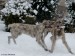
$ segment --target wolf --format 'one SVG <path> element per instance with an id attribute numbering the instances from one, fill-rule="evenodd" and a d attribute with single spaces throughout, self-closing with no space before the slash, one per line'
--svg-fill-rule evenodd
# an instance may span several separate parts
<path id="1" fill-rule="evenodd" d="M 44 22 L 45 26 L 44 37 L 49 33 L 47 32 L 51 32 L 52 36 L 50 38 L 52 42 L 51 48 L 50 52 L 53 53 L 53 52 L 55 45 L 57 39 L 60 38 L 65 46 L 68 50 L 69 53 L 73 54 L 73 51 L 72 53 L 71 49 L 67 43 L 66 38 L 65 40 L 65 35 L 64 28 L 65 28 L 63 24 L 62 20 L 54 20 L 56 21 L 45 20 Z"/>
<path id="2" fill-rule="evenodd" d="M 14 39 L 18 38 L 18 36 L 22 34 L 23 33 L 31 36 L 32 37 L 36 38 L 37 43 L 43 47 L 47 52 L 48 50 L 48 49 L 44 41 L 43 34 L 45 27 L 43 23 L 41 23 L 38 25 L 25 24 L 19 23 L 12 23 L 14 24 L 10 24 L 9 23 L 8 28 L 10 28 L 10 30 L 11 36 L 8 36 L 8 44 L 10 44 L 10 39 L 13 39 L 13 40 L 16 45 L 16 40 Z"/>

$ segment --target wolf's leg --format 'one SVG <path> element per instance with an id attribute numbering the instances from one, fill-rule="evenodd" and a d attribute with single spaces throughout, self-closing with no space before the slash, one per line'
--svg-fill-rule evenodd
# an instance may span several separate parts
<path id="1" fill-rule="evenodd" d="M 8 36 L 8 44 L 10 44 L 10 40 L 12 37 L 13 36 Z"/>
<path id="2" fill-rule="evenodd" d="M 48 49 L 46 45 L 44 39 L 46 38 L 41 37 L 41 41 L 43 46 L 46 51 L 48 51 Z"/>
<path id="3" fill-rule="evenodd" d="M 16 44 L 15 38 L 12 36 L 8 36 L 8 44 L 10 44 L 10 39 L 12 38 L 15 44 Z"/>
<path id="4" fill-rule="evenodd" d="M 44 43 L 43 43 L 41 39 L 42 35 L 41 37 L 36 37 L 36 40 L 38 44 L 44 48 L 44 50 L 48 51 L 46 50 L 48 50 Z"/>
<path id="5" fill-rule="evenodd" d="M 52 43 L 50 52 L 53 53 L 54 47 L 55 47 L 56 39 L 53 35 L 51 38 Z"/>
<path id="6" fill-rule="evenodd" d="M 73 54 L 73 52 L 72 52 L 70 47 L 68 45 L 65 39 L 65 36 L 63 34 L 62 41 L 63 43 L 67 49 L 68 49 L 69 53 Z"/>
<path id="7" fill-rule="evenodd" d="M 16 40 L 15 39 L 21 34 L 17 33 L 14 33 L 16 34 L 12 34 L 13 38 L 14 44 L 16 44 Z"/>
<path id="8" fill-rule="evenodd" d="M 14 44 L 16 44 L 16 40 L 15 40 L 18 36 L 19 35 L 18 32 L 12 32 L 12 37 Z"/>
<path id="9" fill-rule="evenodd" d="M 44 35 L 41 37 L 41 41 L 45 50 L 48 51 L 47 47 L 44 40 L 48 33 L 48 31 L 44 31 Z"/>
<path id="10" fill-rule="evenodd" d="M 45 38 L 47 36 L 48 32 L 49 31 L 44 31 L 44 35 L 43 38 Z"/>
<path id="11" fill-rule="evenodd" d="M 40 41 L 42 40 L 37 41 L 39 40 L 36 40 L 38 44 L 44 48 L 45 51 L 46 50 L 47 51 L 46 47 L 44 47 L 44 44 Z"/>
<path id="12" fill-rule="evenodd" d="M 13 37 L 14 44 L 16 44 L 16 40 L 14 39 L 17 39 Z"/>

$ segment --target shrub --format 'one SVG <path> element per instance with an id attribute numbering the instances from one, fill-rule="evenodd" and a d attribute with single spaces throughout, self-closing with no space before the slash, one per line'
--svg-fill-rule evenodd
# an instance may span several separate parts
<path id="1" fill-rule="evenodd" d="M 1 10 L 3 14 L 3 16 L 2 20 L 4 20 L 6 27 L 6 31 L 8 31 L 8 25 L 14 23 L 24 23 L 31 24 L 35 24 L 34 16 L 30 15 L 30 12 L 31 4 L 25 1 L 21 1 L 13 0 L 15 1 L 10 0 L 10 1 L 6 3 L 5 8 L 2 10 Z M 31 18 L 31 16 L 32 16 L 32 17 Z"/>
<path id="2" fill-rule="evenodd" d="M 22 23 L 31 24 L 35 24 L 35 20 L 34 17 L 32 17 L 24 15 L 20 15 L 20 16 L 16 14 L 17 15 L 14 15 L 11 13 L 7 16 L 4 15 L 2 19 L 3 20 L 4 20 L 6 27 L 6 31 L 9 31 L 8 26 L 9 24 L 16 23 Z"/>

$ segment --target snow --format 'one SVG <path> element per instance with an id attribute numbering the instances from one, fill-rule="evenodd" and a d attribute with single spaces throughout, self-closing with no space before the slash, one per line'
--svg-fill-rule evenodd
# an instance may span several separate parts
<path id="1" fill-rule="evenodd" d="M 15 56 L 60 56 L 61 55 L 61 56 L 75 56 L 69 53 L 69 54 L 65 47 L 63 46 L 60 40 L 57 41 L 57 44 L 54 51 L 54 53 L 49 53 L 49 52 L 43 50 L 43 48 L 41 47 L 36 42 L 34 38 L 31 38 L 30 36 L 23 34 L 20 36 L 16 40 L 17 41 L 17 45 L 14 44 L 12 40 L 10 46 L 7 41 L 8 41 L 8 38 L 7 38 L 10 34 L 9 32 L 3 32 L 3 31 L 0 31 L 0 33 L 1 35 L 0 35 L 0 56 L 1 54 L 15 54 Z M 66 34 L 67 41 L 73 52 L 75 52 L 75 48 L 74 47 L 75 45 L 74 43 L 75 41 L 73 37 L 74 37 L 74 34 L 68 33 L 68 34 Z M 48 37 L 49 35 L 48 35 L 45 40 L 46 43 L 49 49 L 51 45 L 51 41 L 49 40 L 49 37 Z M 13 55 L 14 56 L 14 55 Z"/>
<path id="2" fill-rule="evenodd" d="M 5 30 L 5 26 L 4 22 L 0 20 L 0 31 L 1 31 Z"/>
<path id="3" fill-rule="evenodd" d="M 5 16 L 6 15 L 10 13 L 12 13 L 14 16 L 15 14 L 19 15 L 24 12 L 25 14 L 26 12 L 27 14 L 26 9 L 31 8 L 31 4 L 29 2 L 25 1 L 22 3 L 21 2 L 23 1 L 19 0 L 21 1 L 16 0 L 18 1 L 15 0 L 11 0 L 5 4 L 5 8 L 1 10 L 2 14 L 3 12 Z"/>
<path id="4" fill-rule="evenodd" d="M 35 39 L 36 38 L 33 38 L 25 34 L 20 35 L 16 40 L 17 44 L 14 44 L 12 38 L 11 40 L 11 44 L 8 44 L 8 36 L 12 35 L 8 32 L 5 32 L 1 30 L 0 31 L 0 56 L 75 56 L 74 54 L 70 54 L 62 43 L 61 39 L 57 40 L 54 52 L 52 53 L 49 52 L 44 50 L 40 45 L 38 45 Z M 75 35 L 75 33 L 65 33 L 66 35 L 66 39 L 68 43 L 68 44 L 74 53 L 75 53 L 75 43 L 74 45 L 75 41 L 75 37 L 74 39 Z M 50 33 L 46 36 L 45 41 L 45 42 L 49 50 L 51 47 L 51 41 L 49 37 L 51 36 L 51 33 Z M 5 28 L 5 27 L 2 21 L 0 21 L 0 28 L 3 28 L 1 29 Z"/>
<path id="5" fill-rule="evenodd" d="M 35 10 L 32 11 L 36 14 L 34 15 L 37 15 L 38 12 Z"/>
<path id="6" fill-rule="evenodd" d="M 54 2 L 55 1 L 51 0 L 51 4 L 54 4 Z"/>

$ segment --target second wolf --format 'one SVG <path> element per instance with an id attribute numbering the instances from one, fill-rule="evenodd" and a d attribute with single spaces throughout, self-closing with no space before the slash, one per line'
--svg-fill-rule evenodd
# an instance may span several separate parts
<path id="1" fill-rule="evenodd" d="M 49 33 L 47 32 L 51 32 L 52 36 L 51 37 L 52 44 L 50 52 L 52 53 L 54 49 L 57 38 L 59 38 L 61 37 L 63 43 L 67 49 L 68 49 L 69 53 L 73 54 L 73 52 L 72 52 L 70 47 L 69 47 L 65 38 L 65 35 L 64 28 L 62 20 L 52 21 L 47 20 L 43 23 L 45 24 L 45 28 L 44 37 Z M 57 37 L 57 36 L 58 36 L 59 37 Z"/>

